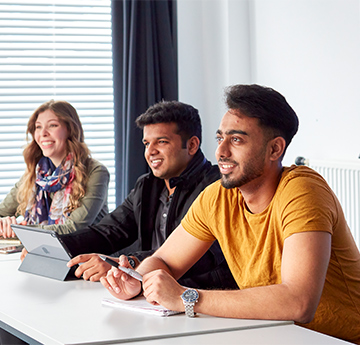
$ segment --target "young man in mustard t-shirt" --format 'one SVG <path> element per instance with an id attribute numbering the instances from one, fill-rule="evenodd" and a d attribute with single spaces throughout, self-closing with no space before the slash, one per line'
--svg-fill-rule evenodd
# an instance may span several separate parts
<path id="1" fill-rule="evenodd" d="M 143 284 L 114 268 L 101 281 L 116 298 L 129 299 L 142 292 L 149 302 L 158 303 L 170 309 L 186 312 L 189 317 L 196 312 L 222 317 L 257 319 L 290 320 L 314 330 L 360 344 L 360 254 L 347 225 L 339 202 L 323 178 L 308 167 L 282 167 L 282 159 L 287 147 L 298 130 L 298 118 L 283 96 L 274 90 L 256 85 L 235 85 L 227 89 L 226 102 L 229 109 L 222 119 L 217 134 L 218 147 L 216 154 L 222 178 L 205 189 L 195 201 L 182 222 L 154 255 L 143 262 L 137 269 L 143 276 Z M 240 290 L 203 290 L 187 289 L 176 282 L 206 251 L 217 238 Z M 129 266 L 124 256 L 119 260 L 123 266 Z"/>

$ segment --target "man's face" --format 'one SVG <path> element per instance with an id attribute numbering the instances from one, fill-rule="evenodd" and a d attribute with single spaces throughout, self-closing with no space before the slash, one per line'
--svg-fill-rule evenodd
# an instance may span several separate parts
<path id="1" fill-rule="evenodd" d="M 229 110 L 224 116 L 220 124 L 217 134 L 218 147 L 216 151 L 216 156 L 221 174 L 221 183 L 226 188 L 232 188 L 246 186 L 249 186 L 251 182 L 255 187 L 260 181 L 264 174 L 267 148 L 267 143 L 263 129 L 259 125 L 257 119 L 244 116 L 237 110 Z"/>
<path id="2" fill-rule="evenodd" d="M 178 129 L 176 123 L 160 123 L 156 124 L 146 125 L 143 130 L 143 142 L 145 146 L 145 151 L 144 156 L 154 175 L 155 176 L 162 179 L 169 180 L 170 178 L 179 176 L 186 168 L 192 157 L 189 153 L 187 148 L 182 148 L 182 140 L 180 135 L 176 133 Z"/>

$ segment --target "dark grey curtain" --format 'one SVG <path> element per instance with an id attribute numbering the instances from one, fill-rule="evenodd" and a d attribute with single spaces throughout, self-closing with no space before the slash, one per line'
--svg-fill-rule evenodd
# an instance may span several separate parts
<path id="1" fill-rule="evenodd" d="M 135 119 L 151 105 L 161 100 L 178 100 L 177 47 L 176 0 L 112 0 L 112 31 L 114 90 L 115 134 L 116 184 L 116 202 L 118 206 L 133 187 L 138 177 L 149 170 L 143 156 L 142 131 L 136 128 Z"/>

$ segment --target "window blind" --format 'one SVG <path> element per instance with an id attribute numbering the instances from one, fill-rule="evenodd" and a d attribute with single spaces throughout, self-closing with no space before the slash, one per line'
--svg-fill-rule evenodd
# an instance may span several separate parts
<path id="1" fill-rule="evenodd" d="M 85 139 L 94 157 L 107 166 L 111 175 L 109 190 L 109 210 L 115 209 L 115 172 L 112 63 L 111 28 L 111 3 L 107 0 L 14 0 L 0 1 L 0 202 L 23 174 L 25 168 L 22 153 L 24 147 L 27 122 L 30 116 L 39 105 L 51 99 L 69 101 L 77 110 L 85 131 Z"/>

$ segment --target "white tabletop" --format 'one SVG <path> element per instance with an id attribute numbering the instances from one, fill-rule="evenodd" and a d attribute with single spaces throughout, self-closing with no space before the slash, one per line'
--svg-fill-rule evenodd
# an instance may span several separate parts
<path id="1" fill-rule="evenodd" d="M 213 344 L 220 345 L 224 344 L 229 345 L 237 345 L 241 344 L 252 345 L 277 345 L 281 344 L 296 345 L 342 345 L 351 344 L 351 343 L 294 325 L 278 325 L 274 327 L 265 327 L 258 329 L 249 329 L 237 331 L 228 331 L 209 334 L 205 334 L 172 338 L 170 339 L 158 339 L 145 342 L 135 342 L 131 345 L 168 345 L 171 341 L 171 345 L 187 345 L 191 344 L 196 345 L 211 345 Z"/>
<path id="2" fill-rule="evenodd" d="M 67 281 L 63 282 L 18 271 L 19 261 L 16 255 L 0 262 L 0 293 L 2 297 L 0 312 L 0 321 L 14 328 L 39 342 L 47 345 L 60 344 L 122 343 L 130 341 L 136 341 L 206 333 L 228 330 L 237 330 L 292 323 L 291 322 L 218 318 L 202 315 L 192 319 L 182 314 L 169 317 L 161 317 L 143 314 L 135 311 L 128 311 L 102 306 L 101 302 L 104 297 L 111 297 L 101 284 L 79 280 Z"/>

